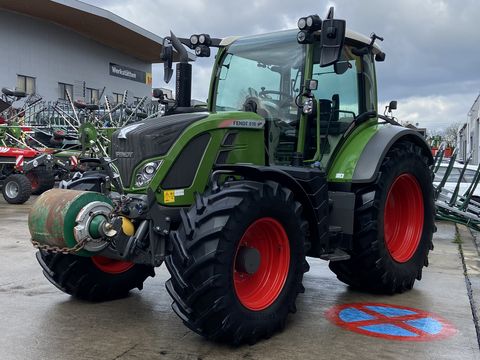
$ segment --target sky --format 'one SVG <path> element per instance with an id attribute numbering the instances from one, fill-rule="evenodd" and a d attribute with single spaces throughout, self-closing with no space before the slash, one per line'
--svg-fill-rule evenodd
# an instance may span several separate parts
<path id="1" fill-rule="evenodd" d="M 430 132 L 438 133 L 450 125 L 467 121 L 467 114 L 480 92 L 480 47 L 478 43 L 480 12 L 479 0 L 421 0 L 405 0 L 393 2 L 380 0 L 338 0 L 334 1 L 272 0 L 233 1 L 229 0 L 184 0 L 180 2 L 168 0 L 82 0 L 87 3 L 103 8 L 161 37 L 167 36 L 171 29 L 177 36 L 188 37 L 192 34 L 207 33 L 214 37 L 224 37 L 232 35 L 248 35 L 294 28 L 299 17 L 316 14 L 325 17 L 330 6 L 335 6 L 335 17 L 347 20 L 347 27 L 368 36 L 373 32 L 385 39 L 380 45 L 386 56 L 385 62 L 376 64 L 380 112 L 390 100 L 398 100 L 398 109 L 393 113 L 397 118 L 427 128 Z M 201 58 L 196 61 L 193 68 L 192 98 L 206 100 L 211 73 L 212 59 Z M 153 87 L 173 87 L 173 81 L 167 86 L 163 81 L 163 65 L 153 65 Z"/>

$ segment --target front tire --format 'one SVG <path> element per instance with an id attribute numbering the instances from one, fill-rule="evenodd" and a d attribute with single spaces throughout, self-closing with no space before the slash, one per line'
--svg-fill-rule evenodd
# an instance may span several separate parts
<path id="1" fill-rule="evenodd" d="M 85 257 L 67 254 L 53 253 L 40 250 L 36 255 L 38 261 L 43 269 L 44 274 L 47 279 L 60 290 L 79 299 L 95 302 L 113 300 L 127 296 L 130 290 L 137 288 L 141 290 L 147 277 L 155 275 L 153 267 L 145 265 L 134 264 L 130 262 L 114 260 L 100 256 Z"/>
<path id="2" fill-rule="evenodd" d="M 262 183 L 250 181 L 240 181 L 226 184 L 219 192 L 198 197 L 196 202 L 187 213 L 182 213 L 182 222 L 178 230 L 171 235 L 173 250 L 165 262 L 172 276 L 165 286 L 173 299 L 173 309 L 190 329 L 211 340 L 236 344 L 251 343 L 270 336 L 284 327 L 288 313 L 296 311 L 295 303 L 298 293 L 305 291 L 302 285 L 303 273 L 309 269 L 305 259 L 305 241 L 308 224 L 303 218 L 301 205 L 295 201 L 291 191 L 273 182 Z"/>
<path id="3" fill-rule="evenodd" d="M 360 187 L 356 193 L 355 228 L 353 242 L 353 250 L 350 260 L 329 263 L 329 267 L 337 275 L 338 279 L 355 288 L 378 293 L 400 293 L 412 288 L 416 279 L 421 280 L 423 266 L 428 266 L 428 253 L 433 247 L 432 238 L 435 227 L 434 222 L 434 209 L 432 180 L 427 158 L 419 147 L 409 142 L 401 142 L 390 149 L 381 165 L 379 178 L 375 184 Z"/>

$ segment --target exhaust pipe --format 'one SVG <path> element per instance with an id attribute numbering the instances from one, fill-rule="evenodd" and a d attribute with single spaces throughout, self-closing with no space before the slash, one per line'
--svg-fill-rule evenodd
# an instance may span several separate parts
<path id="1" fill-rule="evenodd" d="M 178 53 L 179 57 L 179 61 L 176 65 L 176 97 L 177 107 L 191 107 L 191 98 L 192 76 L 192 65 L 188 63 L 188 54 L 185 48 L 178 38 L 171 31 L 170 33 L 171 43 L 175 49 Z"/>

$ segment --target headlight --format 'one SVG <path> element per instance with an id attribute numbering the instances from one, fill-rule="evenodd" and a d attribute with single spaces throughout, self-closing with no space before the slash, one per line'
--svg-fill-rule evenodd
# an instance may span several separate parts
<path id="1" fill-rule="evenodd" d="M 156 170 L 158 166 L 157 164 L 152 162 L 153 163 L 148 163 L 144 168 L 144 172 L 148 175 L 153 175 Z"/>
<path id="2" fill-rule="evenodd" d="M 153 161 L 155 162 L 150 162 L 144 165 L 137 173 L 135 177 L 135 186 L 138 187 L 144 187 L 148 185 L 154 176 L 162 161 Z"/>

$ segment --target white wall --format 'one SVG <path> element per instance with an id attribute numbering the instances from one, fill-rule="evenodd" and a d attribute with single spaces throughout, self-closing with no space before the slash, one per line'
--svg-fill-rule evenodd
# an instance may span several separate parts
<path id="1" fill-rule="evenodd" d="M 129 100 L 133 100 L 133 96 L 143 97 L 151 95 L 151 86 L 149 85 L 109 75 L 109 66 L 110 62 L 151 73 L 151 64 L 145 62 L 86 38 L 73 31 L 45 21 L 11 12 L 0 11 L 0 32 L 2 36 L 2 49 L 0 59 L 0 87 L 6 87 L 15 88 L 18 74 L 36 77 L 36 92 L 48 100 L 57 100 L 59 96 L 58 82 L 73 84 L 85 81 L 86 87 L 102 89 L 106 86 L 105 94 L 120 93 L 127 89 L 129 90 Z"/>

